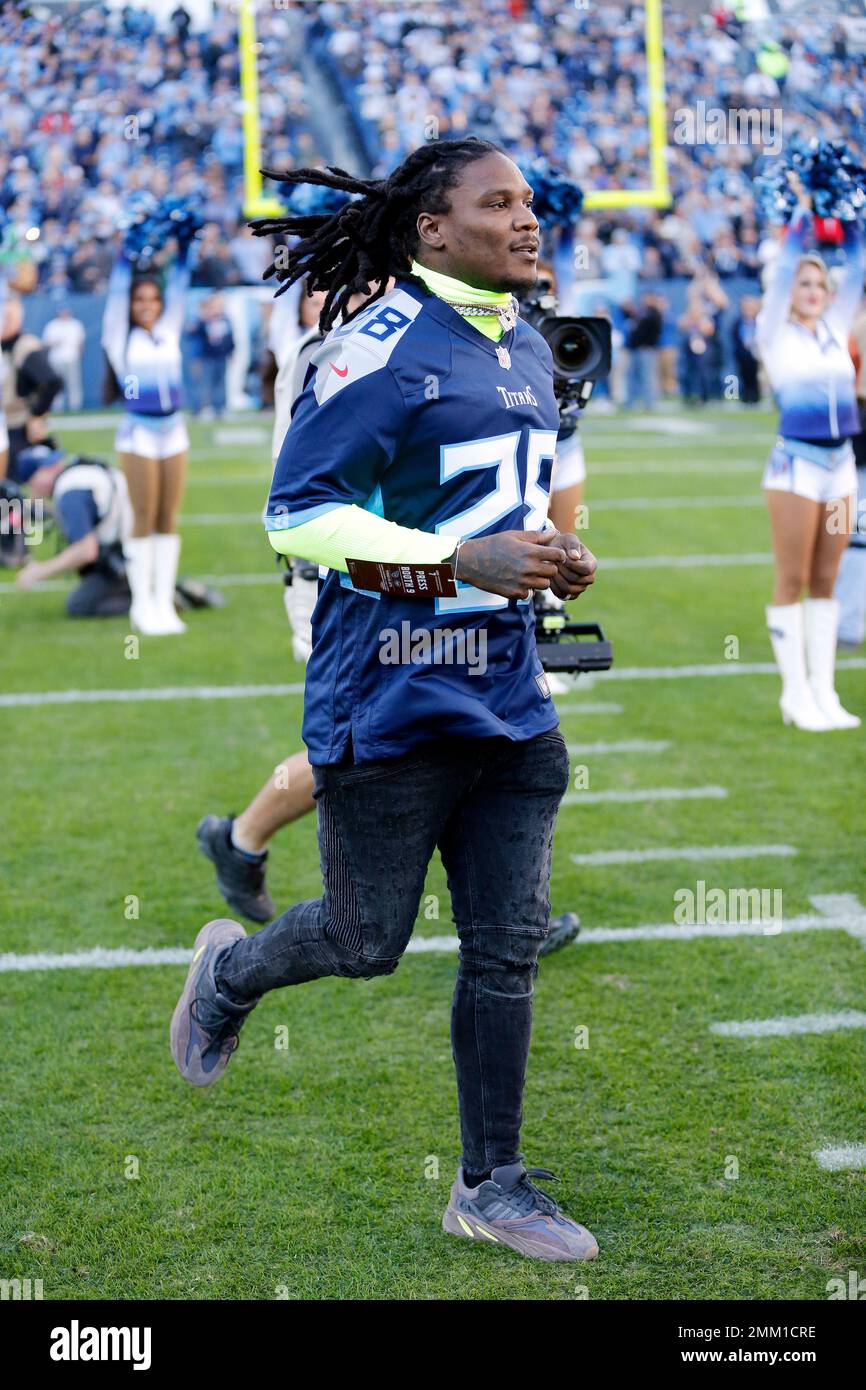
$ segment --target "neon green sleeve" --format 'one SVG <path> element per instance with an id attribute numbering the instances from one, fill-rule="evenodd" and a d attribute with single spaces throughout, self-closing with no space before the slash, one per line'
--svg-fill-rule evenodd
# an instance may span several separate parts
<path id="1" fill-rule="evenodd" d="M 347 573 L 346 557 L 387 563 L 410 562 L 421 564 L 439 563 L 452 556 L 461 537 L 455 535 L 435 534 L 398 525 L 353 504 L 336 507 L 313 519 L 291 528 L 269 530 L 268 536 L 272 546 L 278 553 L 305 559 Z"/>

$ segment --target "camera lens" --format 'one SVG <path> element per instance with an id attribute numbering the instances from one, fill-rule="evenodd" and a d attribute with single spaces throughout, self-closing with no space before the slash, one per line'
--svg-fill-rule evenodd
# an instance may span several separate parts
<path id="1" fill-rule="evenodd" d="M 572 322 L 555 327 L 548 340 L 556 369 L 564 374 L 573 375 L 586 375 L 597 366 L 601 358 L 600 346 L 580 324 Z"/>

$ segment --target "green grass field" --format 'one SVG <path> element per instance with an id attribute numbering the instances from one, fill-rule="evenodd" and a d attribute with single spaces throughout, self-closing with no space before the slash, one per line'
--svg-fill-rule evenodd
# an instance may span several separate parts
<path id="1" fill-rule="evenodd" d="M 601 1257 L 590 1267 L 543 1265 L 444 1236 L 439 1225 L 459 1150 L 448 1028 L 455 955 L 409 953 L 395 976 L 366 982 L 331 980 L 268 995 L 248 1024 L 226 1080 L 204 1094 L 186 1086 L 173 1068 L 166 1034 L 185 966 L 11 970 L 2 975 L 3 1127 L 0 1278 L 42 1278 L 45 1298 L 362 1299 L 738 1299 L 827 1298 L 827 1280 L 866 1268 L 866 1170 L 824 1171 L 812 1155 L 823 1147 L 866 1144 L 866 1033 L 855 1028 L 756 1038 L 716 1035 L 711 1024 L 863 1010 L 866 954 L 856 927 L 709 938 L 584 941 L 541 963 L 523 1132 L 526 1161 L 558 1172 L 557 1197 L 599 1237 Z M 761 673 L 642 679 L 631 668 L 750 665 L 771 659 L 762 609 L 770 594 L 769 531 L 758 489 L 774 421 L 769 414 L 717 411 L 653 422 L 621 415 L 587 420 L 590 522 L 585 538 L 601 561 L 596 589 L 578 605 L 614 639 L 618 680 L 602 676 L 563 699 L 562 725 L 571 744 L 658 741 L 656 750 L 575 753 L 593 792 L 720 786 L 726 797 L 567 804 L 558 821 L 552 890 L 553 911 L 578 910 L 586 930 L 672 923 L 676 890 L 696 886 L 781 889 L 786 919 L 814 913 L 812 895 L 850 894 L 866 905 L 861 731 L 806 736 L 781 725 L 776 677 Z M 188 947 L 201 923 L 225 910 L 193 834 L 202 813 L 241 808 L 280 758 L 300 746 L 301 696 L 16 705 L 4 710 L 1 951 L 11 953 Z M 0 656 L 4 694 L 298 683 L 272 554 L 253 515 L 261 509 L 269 475 L 267 421 L 259 442 L 234 442 L 207 425 L 194 428 L 181 570 L 192 575 L 261 576 L 261 582 L 225 584 L 226 608 L 191 614 L 186 638 L 142 639 L 138 660 L 127 660 L 127 620 L 75 624 L 62 613 L 63 592 L 0 593 Z M 270 886 L 281 904 L 319 893 L 315 825 L 310 817 L 281 834 L 271 853 Z M 770 847 L 753 857 L 575 865 L 573 853 L 713 846 Z M 440 901 L 439 920 L 419 920 L 415 938 L 454 933 L 442 868 L 434 861 L 426 890 Z M 844 703 L 866 717 L 865 673 L 854 664 L 838 676 Z M 111 430 L 59 431 L 71 448 L 110 456 Z M 617 558 L 723 555 L 724 564 L 605 566 Z"/>

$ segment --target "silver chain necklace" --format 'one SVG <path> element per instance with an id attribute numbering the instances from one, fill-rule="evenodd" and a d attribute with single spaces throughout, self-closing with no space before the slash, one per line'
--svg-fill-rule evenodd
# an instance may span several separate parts
<path id="1" fill-rule="evenodd" d="M 519 308 L 517 300 L 512 296 L 509 305 L 485 304 L 470 304 L 446 299 L 445 302 L 463 317 L 490 316 L 497 318 L 505 332 L 512 330 L 516 325 L 519 314 Z"/>

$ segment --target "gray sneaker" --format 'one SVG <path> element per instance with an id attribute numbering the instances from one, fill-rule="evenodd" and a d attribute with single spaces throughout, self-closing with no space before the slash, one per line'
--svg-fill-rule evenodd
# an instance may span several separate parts
<path id="1" fill-rule="evenodd" d="M 196 835 L 201 851 L 216 867 L 218 888 L 232 910 L 255 922 L 267 923 L 275 916 L 276 908 L 266 888 L 266 869 L 267 853 L 259 860 L 250 859 L 235 848 L 230 837 L 234 818 L 209 815 L 203 818 L 197 828 Z"/>
<path id="2" fill-rule="evenodd" d="M 575 913 L 570 912 L 551 918 L 548 935 L 543 943 L 539 952 L 539 957 L 546 956 L 574 942 L 578 937 L 580 930 L 580 917 Z"/>
<path id="3" fill-rule="evenodd" d="M 170 1036 L 172 1055 L 181 1075 L 194 1086 L 208 1086 L 221 1076 L 238 1044 L 238 1032 L 258 999 L 242 1006 L 232 1002 L 216 990 L 215 967 L 227 948 L 247 934 L 243 926 L 229 919 L 217 919 L 206 924 L 198 934 L 186 982 L 172 1018 Z"/>
<path id="4" fill-rule="evenodd" d="M 473 1189 L 465 1185 L 462 1166 L 452 1188 L 449 1203 L 443 1218 L 443 1229 L 448 1233 L 470 1239 L 504 1245 L 530 1257 L 548 1261 L 591 1261 L 598 1256 L 598 1244 L 591 1233 L 563 1213 L 553 1199 L 534 1185 L 531 1179 L 554 1180 L 554 1175 L 547 1170 L 535 1168 L 526 1169 L 521 1162 L 492 1169 L 492 1178 Z"/>

